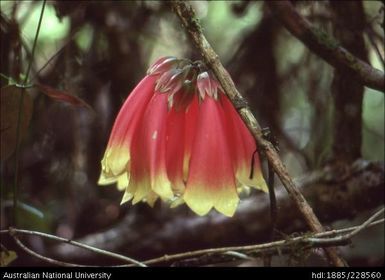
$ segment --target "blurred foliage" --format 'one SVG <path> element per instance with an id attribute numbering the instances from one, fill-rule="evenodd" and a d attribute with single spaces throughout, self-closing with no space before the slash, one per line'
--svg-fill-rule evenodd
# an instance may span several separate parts
<path id="1" fill-rule="evenodd" d="M 119 207 L 121 195 L 115 188 L 96 186 L 101 159 L 113 121 L 124 99 L 145 73 L 147 66 L 159 57 L 169 55 L 201 59 L 189 42 L 177 19 L 162 1 L 141 1 L 101 2 L 83 1 L 75 2 L 49 1 L 44 14 L 42 27 L 37 43 L 30 83 L 46 85 L 64 96 L 74 96 L 87 103 L 95 112 L 50 98 L 33 88 L 27 90 L 33 104 L 27 103 L 23 131 L 28 132 L 22 148 L 20 175 L 19 200 L 27 206 L 18 210 L 20 225 L 28 229 L 37 229 L 69 238 L 74 238 L 110 227 L 126 215 L 138 215 L 146 221 L 159 216 L 167 210 L 154 211 L 143 205 Z M 226 65 L 241 92 L 245 94 L 258 119 L 265 126 L 271 127 L 281 146 L 281 154 L 292 175 L 296 177 L 325 164 L 330 156 L 332 116 L 331 82 L 334 70 L 275 22 L 262 1 L 192 1 L 207 37 Z M 17 81 L 25 74 L 43 2 L 29 1 L 0 1 L 1 13 L 2 61 L 1 74 Z M 365 88 L 363 107 L 363 135 L 362 158 L 384 161 L 384 94 Z M 6 97 L 10 90 L 21 92 L 15 86 L 1 89 L 1 111 L 2 153 L 1 170 L 2 228 L 9 226 L 10 205 L 4 201 L 12 199 L 14 160 L 11 156 L 15 140 L 5 137 L 3 122 L 14 128 L 17 106 Z M 381 24 L 381 2 L 364 1 L 367 23 L 366 46 L 371 64 L 383 71 L 384 67 L 370 38 L 375 42 L 380 54 L 384 58 L 383 31 Z M 328 2 L 297 2 L 297 9 L 317 26 L 332 34 L 333 18 Z M 181 207 L 167 214 L 188 213 Z M 10 82 L 2 76 L 1 85 L 6 85 Z M 29 111 L 32 115 L 29 130 L 25 124 L 29 121 Z M 40 213 L 29 209 L 39 209 Z"/>
<path id="2" fill-rule="evenodd" d="M 1 251 L 0 254 L 0 267 L 4 267 L 7 266 L 13 262 L 17 257 L 17 255 L 15 251 Z"/>
<path id="3" fill-rule="evenodd" d="M 1 152 L 0 160 L 4 161 L 10 157 L 14 152 L 16 147 L 16 143 L 21 141 L 27 132 L 33 109 L 33 104 L 30 95 L 22 89 L 11 85 L 6 87 L 2 88 L 1 93 Z M 21 110 L 21 114 L 19 116 L 19 104 L 23 94 L 24 94 L 23 106 Z M 20 135 L 17 134 L 18 120 L 20 116 Z"/>

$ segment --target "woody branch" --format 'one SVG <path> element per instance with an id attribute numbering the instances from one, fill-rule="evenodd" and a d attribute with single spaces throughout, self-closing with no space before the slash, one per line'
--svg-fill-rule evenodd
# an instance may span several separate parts
<path id="1" fill-rule="evenodd" d="M 265 153 L 268 160 L 284 186 L 300 211 L 310 228 L 317 234 L 325 230 L 314 213 L 312 209 L 294 183 L 286 168 L 280 159 L 273 145 L 263 137 L 260 126 L 247 105 L 245 100 L 235 87 L 234 83 L 222 64 L 217 55 L 205 37 L 194 11 L 188 3 L 181 1 L 171 1 L 171 6 L 175 13 L 179 18 L 190 37 L 202 56 L 205 62 L 212 70 L 218 79 L 226 94 L 237 109 L 240 115 L 253 135 L 258 145 Z M 344 266 L 345 262 L 338 255 L 334 248 L 324 248 L 325 252 L 331 263 L 336 266 Z"/>

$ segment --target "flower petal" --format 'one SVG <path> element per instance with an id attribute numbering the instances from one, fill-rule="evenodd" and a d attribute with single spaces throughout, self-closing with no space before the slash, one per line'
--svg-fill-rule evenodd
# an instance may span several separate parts
<path id="1" fill-rule="evenodd" d="M 128 97 L 124 103 L 115 121 L 102 163 L 102 174 L 99 181 L 100 184 L 104 184 L 107 182 L 107 178 L 112 182 L 117 182 L 118 176 L 125 172 L 127 165 L 130 159 L 130 147 L 133 135 L 142 116 L 154 92 L 155 82 L 158 76 L 146 76 L 135 88 Z"/>
<path id="2" fill-rule="evenodd" d="M 117 186 L 118 190 L 122 191 L 126 189 L 128 186 L 129 182 L 129 178 L 130 174 L 126 172 L 124 173 L 118 177 L 117 184 Z"/>
<path id="3" fill-rule="evenodd" d="M 160 77 L 156 83 L 155 90 L 161 93 L 168 93 L 166 92 L 174 93 L 176 92 L 182 87 L 183 83 L 184 73 L 182 69 L 172 69 L 168 71 L 163 73 Z"/>
<path id="4" fill-rule="evenodd" d="M 183 178 L 186 183 L 187 180 L 189 167 L 191 155 L 192 148 L 197 127 L 198 116 L 199 108 L 199 103 L 198 98 L 195 94 L 191 103 L 186 110 L 185 120 L 184 141 L 184 148 L 183 171 Z"/>
<path id="5" fill-rule="evenodd" d="M 172 188 L 175 195 L 182 195 L 185 188 L 183 178 L 183 171 L 184 149 L 184 140 L 185 136 L 183 132 L 184 132 L 185 118 L 185 111 L 177 111 L 174 106 L 168 114 L 167 121 L 166 149 L 166 157 L 167 173 L 170 180 L 172 184 Z"/>
<path id="6" fill-rule="evenodd" d="M 220 95 L 223 108 L 226 113 L 226 120 L 229 138 L 230 148 L 232 152 L 234 171 L 239 182 L 244 185 L 254 187 L 263 191 L 267 191 L 267 186 L 261 172 L 260 162 L 255 141 L 252 135 L 237 112 L 234 107 L 225 95 L 222 92 Z"/>
<path id="7" fill-rule="evenodd" d="M 224 121 L 223 111 L 219 103 L 210 97 L 206 96 L 201 105 L 198 120 L 198 125 L 192 148 L 188 179 L 185 193 L 183 198 L 188 206 L 199 215 L 205 215 L 213 207 L 226 216 L 232 216 L 236 209 L 239 199 L 237 194 L 230 153 L 227 141 L 227 136 L 223 121 Z"/>
<path id="8" fill-rule="evenodd" d="M 152 190 L 147 196 L 147 198 L 145 200 L 150 207 L 153 207 L 155 203 L 159 196 L 154 192 Z"/>
<path id="9" fill-rule="evenodd" d="M 144 150 L 141 145 L 142 145 L 140 137 L 134 137 L 132 145 L 132 149 L 130 165 L 130 170 L 129 168 L 130 176 L 130 180 L 128 186 L 124 195 L 129 197 L 129 199 L 133 198 L 133 205 L 139 202 L 147 197 L 151 190 L 151 184 L 149 175 L 147 169 L 146 162 L 144 158 Z"/>
<path id="10" fill-rule="evenodd" d="M 129 187 L 130 191 L 135 191 L 133 203 L 146 198 L 151 190 L 157 194 L 163 199 L 167 200 L 173 198 L 173 193 L 171 187 L 171 183 L 168 178 L 166 167 L 166 130 L 167 108 L 167 95 L 155 93 L 148 106 L 145 112 L 142 120 L 137 130 L 132 149 L 131 173 L 131 178 Z"/>
<path id="11" fill-rule="evenodd" d="M 123 204 L 128 201 L 132 199 L 133 197 L 132 193 L 126 191 L 124 194 L 120 204 L 122 205 Z"/>
<path id="12" fill-rule="evenodd" d="M 175 57 L 169 56 L 165 56 L 167 57 L 162 57 L 158 59 L 155 63 L 153 63 L 147 71 L 147 75 L 151 75 L 160 74 L 170 69 L 176 64 L 178 63 L 179 59 L 178 59 Z"/>

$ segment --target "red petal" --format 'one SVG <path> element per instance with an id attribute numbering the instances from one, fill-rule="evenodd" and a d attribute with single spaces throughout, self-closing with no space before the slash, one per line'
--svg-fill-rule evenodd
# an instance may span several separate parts
<path id="1" fill-rule="evenodd" d="M 210 97 L 206 96 L 201 105 L 198 120 L 198 125 L 192 149 L 188 179 L 184 199 L 187 205 L 195 212 L 200 215 L 205 215 L 213 206 L 220 212 L 228 216 L 233 216 L 239 200 L 236 189 L 229 147 L 227 141 L 227 134 L 224 125 L 224 118 L 222 109 L 219 103 Z"/>
<path id="2" fill-rule="evenodd" d="M 232 154 L 234 170 L 238 181 L 247 186 L 252 186 L 262 190 L 267 191 L 267 187 L 262 175 L 261 171 L 259 158 L 254 138 L 228 98 L 221 92 L 221 99 L 225 113 L 230 145 Z M 254 166 L 252 173 L 251 171 L 251 167 Z M 254 154 L 254 161 L 252 160 Z"/>
<path id="3" fill-rule="evenodd" d="M 130 147 L 134 131 L 137 127 L 138 123 L 142 116 L 152 96 L 153 96 L 155 83 L 157 76 L 146 76 L 135 88 L 128 97 L 124 103 L 114 123 L 110 137 L 104 157 L 102 161 L 102 167 L 105 178 L 118 176 L 124 172 L 130 159 Z M 99 183 L 103 184 L 103 180 Z"/>
<path id="4" fill-rule="evenodd" d="M 184 143 L 184 148 L 183 171 L 183 175 L 184 181 L 187 181 L 188 172 L 190 163 L 191 153 L 197 126 L 199 108 L 199 104 L 198 97 L 194 94 L 193 100 L 186 110 L 185 120 Z"/>
<path id="5" fill-rule="evenodd" d="M 167 133 L 166 140 L 167 138 L 166 149 L 167 173 L 171 182 L 173 186 L 173 190 L 176 195 L 180 195 L 184 193 L 183 170 L 184 148 L 184 140 L 185 136 L 183 132 L 185 124 L 185 110 L 177 111 L 174 106 L 169 113 L 167 120 Z"/>
<path id="6" fill-rule="evenodd" d="M 110 140 L 111 144 L 117 142 L 124 140 L 128 141 L 128 138 L 132 138 L 132 132 L 135 129 L 139 119 L 140 119 L 143 114 L 146 107 L 149 102 L 154 94 L 154 89 L 156 80 L 158 76 L 146 76 L 134 89 L 130 94 L 124 103 L 116 119 L 111 133 Z M 129 135 L 126 134 L 131 131 Z"/>
<path id="7" fill-rule="evenodd" d="M 151 191 L 151 186 L 150 177 L 147 170 L 146 161 L 144 157 L 144 150 L 141 142 L 141 138 L 137 137 L 134 137 L 131 148 L 131 154 L 130 167 L 128 171 L 130 173 L 130 177 L 129 184 L 126 190 L 125 196 L 128 196 L 128 200 L 129 199 L 133 198 L 133 204 L 145 199 Z"/>
<path id="8" fill-rule="evenodd" d="M 135 190 L 134 203 L 145 198 L 151 190 L 164 199 L 173 199 L 173 193 L 171 189 L 171 184 L 168 178 L 166 170 L 166 129 L 167 107 L 167 100 L 168 96 L 165 94 L 159 94 L 155 93 L 144 114 L 143 119 L 138 127 L 132 148 L 131 171 L 131 179 L 129 189 Z"/>

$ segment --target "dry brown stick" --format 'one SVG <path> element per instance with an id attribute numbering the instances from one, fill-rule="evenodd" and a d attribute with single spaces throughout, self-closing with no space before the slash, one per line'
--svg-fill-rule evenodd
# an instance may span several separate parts
<path id="1" fill-rule="evenodd" d="M 368 227 L 376 218 L 384 213 L 385 208 L 382 208 L 379 210 L 368 219 L 362 224 L 361 225 L 356 227 L 355 229 L 348 233 L 344 235 L 335 237 L 328 240 L 328 242 L 338 242 L 342 240 L 349 240 L 360 232 Z"/>
<path id="2" fill-rule="evenodd" d="M 384 218 L 374 221 L 373 220 L 384 212 L 382 209 L 361 225 L 352 227 L 335 230 L 325 231 L 324 232 L 315 234 L 311 237 L 307 234 L 295 237 L 285 240 L 279 240 L 267 243 L 241 246 L 237 246 L 205 249 L 186 252 L 171 255 L 167 255 L 160 257 L 144 261 L 142 262 L 148 265 L 158 263 L 174 261 L 199 256 L 209 254 L 223 254 L 227 252 L 234 252 L 246 254 L 251 253 L 257 254 L 257 252 L 262 253 L 266 250 L 280 248 L 281 251 L 285 246 L 300 243 L 305 244 L 312 248 L 325 248 L 326 246 L 347 245 L 350 239 L 364 229 L 384 223 Z M 331 236 L 335 236 L 338 235 L 337 237 L 328 237 Z M 133 266 L 131 265 L 122 265 L 125 266 Z"/>
<path id="3" fill-rule="evenodd" d="M 184 27 L 207 64 L 214 73 L 222 86 L 226 94 L 237 109 L 242 118 L 255 138 L 258 145 L 265 153 L 267 158 L 286 189 L 305 219 L 310 228 L 317 233 L 323 232 L 324 229 L 312 209 L 294 183 L 286 168 L 280 159 L 273 145 L 263 137 L 259 124 L 248 107 L 245 100 L 235 87 L 234 83 L 220 61 L 218 56 L 209 43 L 202 32 L 200 25 L 193 9 L 188 3 L 181 1 L 170 1 L 171 5 L 174 11 L 180 19 Z M 336 266 L 345 266 L 346 262 L 339 256 L 334 248 L 324 248 L 325 252 L 330 262 Z"/>
<path id="4" fill-rule="evenodd" d="M 288 245 L 292 245 L 296 243 L 301 243 L 309 245 L 312 248 L 318 248 L 326 246 L 342 245 L 346 245 L 347 241 L 365 229 L 384 223 L 384 218 L 378 220 L 374 220 L 384 212 L 384 207 L 373 215 L 370 218 L 360 225 L 341 229 L 326 231 L 312 235 L 306 234 L 288 239 L 260 244 L 205 249 L 192 251 L 171 255 L 167 255 L 141 262 L 141 263 L 146 265 L 158 263 L 167 262 L 208 254 L 228 254 L 228 255 L 246 259 L 248 257 L 245 253 L 251 253 L 256 254 L 257 252 L 262 253 L 266 250 L 277 248 L 283 248 Z M 0 230 L 0 234 L 10 234 L 18 245 L 29 254 L 48 263 L 63 266 L 87 266 L 73 263 L 64 262 L 43 256 L 33 251 L 24 245 L 16 236 L 16 234 L 22 234 L 41 237 L 67 243 L 69 240 L 57 236 L 35 231 L 11 228 L 8 230 Z M 94 252 L 98 253 L 99 249 L 82 243 L 76 242 L 74 245 L 84 248 L 87 248 Z M 113 267 L 130 267 L 136 264 L 130 264 L 128 265 L 118 265 Z M 107 253 L 115 254 L 116 253 L 108 252 Z"/>
<path id="5" fill-rule="evenodd" d="M 273 13 L 280 21 L 287 30 L 306 45 L 311 50 L 335 68 L 340 69 L 349 70 L 360 83 L 368 87 L 384 92 L 385 82 L 384 72 L 372 67 L 367 63 L 353 55 L 353 54 L 341 46 L 335 39 L 319 29 L 315 27 L 306 19 L 300 15 L 289 1 L 265 1 L 265 2 Z"/>
<path id="6" fill-rule="evenodd" d="M 29 253 L 31 253 L 25 249 L 26 247 L 22 245 L 21 241 L 17 239 L 16 234 L 25 234 L 38 236 L 69 244 L 81 248 L 94 252 L 94 253 L 103 255 L 123 261 L 130 263 L 134 265 L 142 267 L 146 267 L 146 265 L 136 260 L 126 256 L 101 249 L 85 244 L 75 241 L 57 236 L 41 232 L 27 230 L 14 228 L 11 227 L 9 230 L 0 230 L 0 234 L 8 233 L 14 238 L 16 243 L 23 249 Z M 69 266 L 74 266 L 77 264 L 69 264 Z M 35 256 L 41 259 L 41 257 Z M 57 260 L 52 260 L 55 261 Z"/>
<path id="7" fill-rule="evenodd" d="M 10 231 L 10 234 L 18 246 L 22 249 L 27 253 L 41 260 L 50 264 L 67 267 L 77 267 L 81 266 L 81 265 L 59 261 L 54 259 L 43 256 L 30 249 L 21 242 L 16 236 L 15 232 Z"/>

